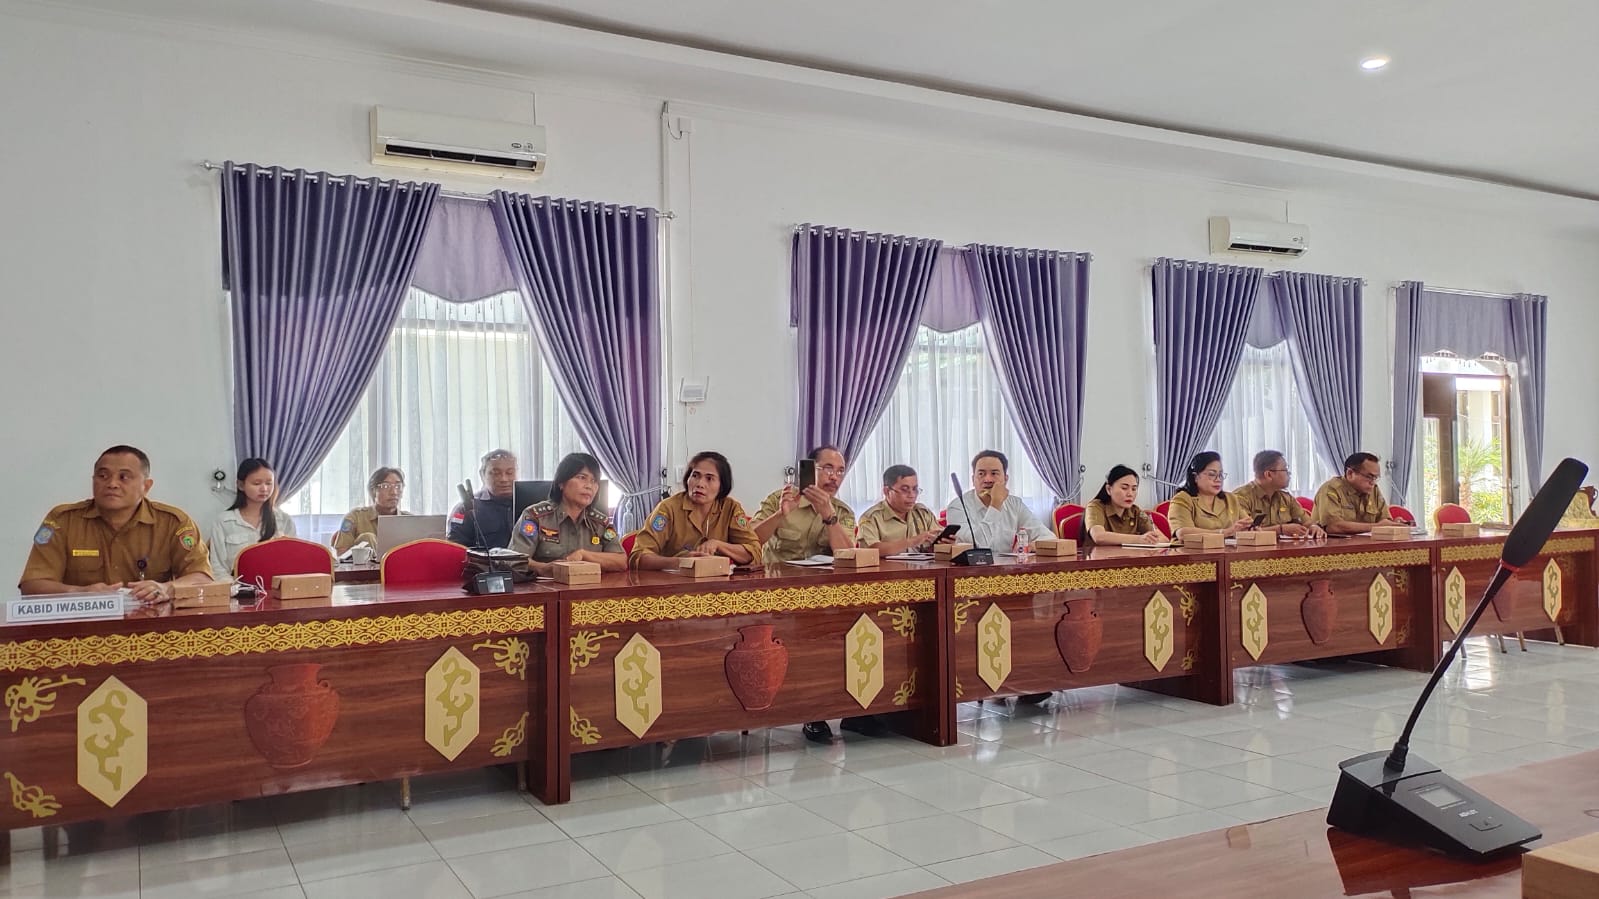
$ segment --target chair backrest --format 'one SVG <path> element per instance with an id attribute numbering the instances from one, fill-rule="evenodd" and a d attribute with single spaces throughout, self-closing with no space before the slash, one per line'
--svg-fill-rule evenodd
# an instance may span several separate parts
<path id="1" fill-rule="evenodd" d="M 1408 510 L 1402 506 L 1394 505 L 1389 505 L 1389 517 L 1397 521 L 1407 521 L 1412 523 L 1416 523 L 1416 517 Z"/>
<path id="2" fill-rule="evenodd" d="M 1307 512 L 1314 512 L 1314 500 L 1310 498 L 1300 496 L 1295 498 L 1300 506 Z"/>
<path id="3" fill-rule="evenodd" d="M 235 559 L 234 574 L 248 584 L 255 584 L 258 578 L 267 589 L 271 588 L 273 578 L 278 575 L 324 573 L 333 574 L 335 557 L 327 546 L 290 536 L 281 536 L 245 547 Z"/>
<path id="4" fill-rule="evenodd" d="M 625 534 L 621 539 L 621 544 L 625 554 L 630 555 L 637 539 L 637 531 Z"/>
<path id="5" fill-rule="evenodd" d="M 1060 522 L 1058 529 L 1058 533 L 1061 538 L 1076 541 L 1081 540 L 1083 516 L 1080 512 L 1067 517 Z"/>
<path id="6" fill-rule="evenodd" d="M 458 582 L 462 579 L 467 548 L 459 544 L 436 538 L 421 538 L 394 548 L 384 555 L 380 568 L 380 582 L 386 586 L 435 583 Z"/>
<path id="7" fill-rule="evenodd" d="M 1065 503 L 1055 509 L 1053 513 L 1053 528 L 1058 537 L 1062 525 L 1065 520 L 1073 515 L 1081 515 L 1084 511 L 1084 507 L 1074 503 Z"/>
<path id="8" fill-rule="evenodd" d="M 1160 531 L 1168 538 L 1172 537 L 1173 531 L 1168 516 L 1161 512 L 1157 511 L 1150 514 L 1151 519 L 1156 528 Z"/>
<path id="9" fill-rule="evenodd" d="M 939 510 L 938 517 L 939 526 L 948 526 L 947 515 L 947 509 Z"/>
<path id="10" fill-rule="evenodd" d="M 1434 511 L 1433 520 L 1435 530 L 1447 523 L 1468 523 L 1472 520 L 1469 511 L 1462 506 L 1454 503 L 1444 503 Z"/>
<path id="11" fill-rule="evenodd" d="M 1154 508 L 1154 513 L 1163 516 L 1169 516 L 1169 510 L 1171 506 L 1171 501 L 1163 501 Z"/>

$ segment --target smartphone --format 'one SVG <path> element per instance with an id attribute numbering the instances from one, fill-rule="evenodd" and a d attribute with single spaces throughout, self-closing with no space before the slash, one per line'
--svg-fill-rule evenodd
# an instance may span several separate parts
<path id="1" fill-rule="evenodd" d="M 814 460 L 808 459 L 801 459 L 797 464 L 798 477 L 797 482 L 797 488 L 801 491 L 816 484 L 816 464 Z"/>
<path id="2" fill-rule="evenodd" d="M 1260 513 L 1253 516 L 1252 520 L 1251 529 L 1258 529 L 1267 517 L 1267 513 Z"/>
<path id="3" fill-rule="evenodd" d="M 950 525 L 946 525 L 941 532 L 935 539 L 935 543 L 954 536 L 961 528 L 957 523 Z"/>

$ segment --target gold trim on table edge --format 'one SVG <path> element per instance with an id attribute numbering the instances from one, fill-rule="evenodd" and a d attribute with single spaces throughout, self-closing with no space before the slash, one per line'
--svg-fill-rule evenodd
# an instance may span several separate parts
<path id="1" fill-rule="evenodd" d="M 572 602 L 570 606 L 571 626 L 577 627 L 661 620 L 671 620 L 845 607 L 933 601 L 937 594 L 937 581 L 931 578 L 870 582 L 860 582 L 822 586 L 743 590 L 701 594 L 689 594 L 654 597 L 623 597 Z"/>
<path id="2" fill-rule="evenodd" d="M 1325 555 L 1241 560 L 1231 563 L 1230 574 L 1233 579 L 1249 579 L 1356 569 L 1427 565 L 1429 561 L 1429 550 L 1422 548 L 1348 553 Z"/>
<path id="3" fill-rule="evenodd" d="M 509 633 L 541 631 L 545 626 L 543 606 L 517 606 L 509 607 L 214 628 L 0 642 L 0 672 L 27 671 L 145 662 L 211 658 L 262 653 L 323 649 Z"/>
<path id="4" fill-rule="evenodd" d="M 1216 580 L 1217 570 L 1215 563 L 1189 563 L 1180 564 L 1033 573 L 960 577 L 954 578 L 954 596 L 959 597 L 983 597 L 1059 591 L 1166 585 L 1181 583 L 1198 583 Z"/>
<path id="5" fill-rule="evenodd" d="M 1499 559 L 1503 548 L 1503 540 L 1493 542 L 1448 546 L 1440 548 L 1441 562 L 1448 563 Z M 1548 540 L 1540 550 L 1540 554 L 1571 553 L 1590 552 L 1595 549 L 1593 538 L 1577 537 L 1561 537 Z"/>

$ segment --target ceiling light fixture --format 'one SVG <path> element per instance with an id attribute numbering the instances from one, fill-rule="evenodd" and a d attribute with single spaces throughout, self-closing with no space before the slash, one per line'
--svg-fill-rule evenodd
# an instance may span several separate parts
<path id="1" fill-rule="evenodd" d="M 1390 61 L 1389 57 L 1381 56 L 1374 56 L 1363 59 L 1360 63 L 1361 68 L 1367 71 L 1377 71 L 1386 67 Z"/>

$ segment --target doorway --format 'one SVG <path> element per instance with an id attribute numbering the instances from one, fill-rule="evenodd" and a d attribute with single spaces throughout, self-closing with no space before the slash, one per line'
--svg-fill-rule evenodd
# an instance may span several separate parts
<path id="1" fill-rule="evenodd" d="M 1444 502 L 1465 506 L 1474 521 L 1487 524 L 1508 524 L 1512 522 L 1511 481 L 1510 379 L 1504 361 L 1489 357 L 1466 361 L 1450 356 L 1425 356 L 1421 362 L 1422 438 L 1425 505 L 1424 521 L 1431 523 L 1434 511 Z"/>

